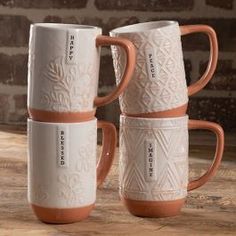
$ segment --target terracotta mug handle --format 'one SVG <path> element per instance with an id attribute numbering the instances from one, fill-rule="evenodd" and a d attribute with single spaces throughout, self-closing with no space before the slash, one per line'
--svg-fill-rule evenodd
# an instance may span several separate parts
<path id="1" fill-rule="evenodd" d="M 204 174 L 199 178 L 188 183 L 188 190 L 189 191 L 193 190 L 201 186 L 207 182 L 210 178 L 214 176 L 220 164 L 222 158 L 224 147 L 224 132 L 221 126 L 215 123 L 206 121 L 194 120 L 189 120 L 189 121 L 188 125 L 189 129 L 198 129 L 209 130 L 215 133 L 217 139 L 216 148 L 214 159 L 212 164 L 208 169 L 206 173 Z"/>
<path id="2" fill-rule="evenodd" d="M 114 100 L 124 91 L 132 77 L 133 72 L 135 67 L 136 59 L 136 53 L 134 45 L 128 40 L 126 39 L 115 37 L 105 36 L 101 35 L 96 38 L 96 46 L 107 46 L 114 45 L 121 46 L 125 50 L 127 57 L 127 61 L 125 70 L 121 81 L 117 87 L 109 94 L 105 96 L 101 97 L 96 97 L 94 103 L 95 106 L 97 107 L 108 104 Z"/>
<path id="3" fill-rule="evenodd" d="M 209 26 L 205 25 L 183 25 L 185 26 L 180 26 L 181 35 L 186 35 L 194 33 L 203 33 L 207 34 L 208 37 L 210 42 L 210 56 L 207 68 L 203 75 L 202 76 L 199 80 L 188 87 L 188 95 L 190 96 L 198 92 L 203 88 L 205 87 L 212 77 L 216 68 L 218 57 L 218 43 L 216 34 L 213 28 Z"/>
<path id="4" fill-rule="evenodd" d="M 112 123 L 104 121 L 98 121 L 98 128 L 102 129 L 103 136 L 102 145 L 102 152 L 97 165 L 97 186 L 99 187 L 103 182 L 108 174 L 113 162 L 115 154 L 115 150 L 117 142 L 117 135 L 116 128 Z"/>

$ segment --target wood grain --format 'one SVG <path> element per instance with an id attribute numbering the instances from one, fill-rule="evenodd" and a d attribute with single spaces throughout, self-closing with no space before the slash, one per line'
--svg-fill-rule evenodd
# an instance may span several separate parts
<path id="1" fill-rule="evenodd" d="M 167 235 L 235 235 L 236 229 L 236 171 L 235 154 L 236 149 L 234 146 L 226 149 L 224 160 L 216 177 L 204 186 L 190 193 L 180 216 L 169 218 L 155 219 L 135 217 L 129 214 L 119 200 L 118 191 L 118 155 L 116 155 L 116 160 L 108 177 L 104 184 L 97 192 L 97 200 L 95 209 L 87 220 L 69 225 L 51 225 L 42 223 L 35 218 L 27 202 L 27 141 L 25 132 L 5 132 L 0 132 L 0 236 L 25 236 L 29 235 L 48 236 L 63 236 L 68 235 L 72 236 L 83 235 L 134 235 L 138 236 Z M 213 147 L 209 146 L 195 146 L 190 153 L 190 176 L 193 177 L 203 173 L 210 162 L 210 158 L 213 154 Z M 98 154 L 100 151 L 100 147 L 98 147 Z"/>

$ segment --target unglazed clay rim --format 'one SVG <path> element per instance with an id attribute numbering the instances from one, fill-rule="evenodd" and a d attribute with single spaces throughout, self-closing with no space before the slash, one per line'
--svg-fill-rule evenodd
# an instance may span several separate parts
<path id="1" fill-rule="evenodd" d="M 81 221 L 89 217 L 91 212 L 95 207 L 95 203 L 85 206 L 77 208 L 78 207 L 70 208 L 53 208 L 40 206 L 36 204 L 32 203 L 30 203 L 34 213 L 38 219 L 42 221 L 42 222 L 56 224 L 65 224 L 77 222 Z M 70 217 L 68 218 L 67 216 L 69 213 Z"/>
<path id="2" fill-rule="evenodd" d="M 121 199 L 123 203 L 127 209 L 130 213 L 136 216 L 142 217 L 159 218 L 175 216 L 180 214 L 181 210 L 185 203 L 186 199 L 186 197 L 184 198 L 167 201 L 143 201 L 128 199 L 130 198 L 125 198 L 121 196 Z M 150 210 L 148 209 L 153 208 Z"/>
<path id="3" fill-rule="evenodd" d="M 84 112 L 57 112 L 44 110 L 40 110 L 28 107 L 27 109 L 28 109 L 29 118 L 33 119 L 33 120 L 42 122 L 59 123 L 74 123 L 90 121 L 90 120 L 94 119 L 96 111 L 96 109 L 92 110 L 94 111 Z"/>
<path id="4" fill-rule="evenodd" d="M 161 21 L 153 21 L 141 23 L 134 24 L 122 27 L 119 27 L 114 29 L 110 31 L 111 34 L 115 34 L 120 35 L 130 33 L 135 33 L 146 32 L 156 30 L 158 30 L 162 28 L 165 28 L 173 26 L 177 26 L 179 25 L 177 21 L 165 20 Z"/>
<path id="5" fill-rule="evenodd" d="M 188 103 L 185 104 L 176 108 L 174 108 L 167 110 L 154 112 L 140 113 L 130 113 L 122 112 L 122 114 L 128 116 L 128 117 L 145 118 L 174 118 L 181 117 L 185 115 L 186 115 L 187 107 L 188 107 Z"/>

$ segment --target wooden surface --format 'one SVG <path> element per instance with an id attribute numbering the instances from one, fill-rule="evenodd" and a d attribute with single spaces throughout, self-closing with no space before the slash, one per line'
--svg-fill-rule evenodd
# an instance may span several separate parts
<path id="1" fill-rule="evenodd" d="M 222 235 L 236 235 L 236 152 L 235 137 L 230 137 L 231 143 L 226 148 L 223 162 L 217 176 L 204 186 L 190 193 L 180 216 L 169 218 L 155 219 L 135 217 L 129 214 L 119 200 L 118 193 L 118 170 L 117 159 L 110 174 L 103 187 L 97 191 L 97 198 L 96 207 L 88 219 L 77 223 L 66 225 L 51 225 L 42 223 L 36 219 L 27 203 L 27 173 L 26 154 L 27 142 L 25 132 L 20 129 L 16 133 L 3 131 L 0 132 L 0 235 L 18 236 L 37 235 L 42 235 L 59 236 L 68 235 L 72 236 L 82 235 L 86 236 L 91 235 L 143 235 L 147 236 L 152 235 Z M 190 160 L 190 176 L 193 177 L 203 173 L 213 155 L 213 146 L 203 145 L 209 143 L 205 136 L 195 141 L 195 146 L 191 147 Z"/>

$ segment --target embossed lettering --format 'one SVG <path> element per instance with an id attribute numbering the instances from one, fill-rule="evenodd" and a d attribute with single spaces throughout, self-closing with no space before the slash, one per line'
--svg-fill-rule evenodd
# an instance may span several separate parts
<path id="1" fill-rule="evenodd" d="M 146 61 L 148 74 L 150 79 L 156 79 L 157 73 L 157 69 L 155 63 L 156 59 L 155 61 L 155 55 L 153 51 L 151 50 L 153 49 L 146 49 Z"/>
<path id="2" fill-rule="evenodd" d="M 68 32 L 67 41 L 67 55 L 66 62 L 69 64 L 75 64 L 76 62 L 77 55 L 76 57 L 77 46 L 76 48 L 78 42 L 76 41 L 78 41 L 77 36 L 75 33 L 75 32 L 70 31 Z"/>
<path id="3" fill-rule="evenodd" d="M 65 127 L 59 126 L 57 130 L 58 142 L 57 148 L 58 150 L 58 164 L 60 167 L 64 167 L 68 166 L 67 155 L 67 138 L 68 132 Z"/>
<path id="4" fill-rule="evenodd" d="M 145 176 L 147 181 L 154 181 L 156 180 L 155 163 L 155 140 L 146 140 L 145 143 L 145 147 L 146 169 L 146 174 Z"/>

